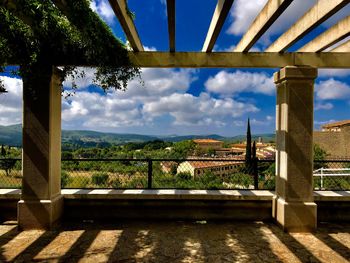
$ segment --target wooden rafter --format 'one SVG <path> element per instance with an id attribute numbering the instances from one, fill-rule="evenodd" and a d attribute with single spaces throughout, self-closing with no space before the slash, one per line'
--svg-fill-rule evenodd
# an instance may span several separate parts
<path id="1" fill-rule="evenodd" d="M 328 48 L 350 35 L 350 16 L 349 16 L 339 22 L 317 37 L 313 40 L 308 43 L 298 50 L 298 52 L 319 52 L 323 51 Z"/>
<path id="2" fill-rule="evenodd" d="M 175 52 L 176 48 L 175 41 L 175 29 L 176 31 L 175 22 L 175 0 L 167 0 L 167 8 L 168 24 L 169 42 L 169 48 L 170 52 Z"/>
<path id="3" fill-rule="evenodd" d="M 331 52 L 350 52 L 350 40 L 349 40 L 344 43 L 332 49 Z"/>
<path id="4" fill-rule="evenodd" d="M 335 13 L 349 3 L 349 0 L 319 0 L 316 4 L 305 13 L 298 21 L 273 43 L 266 49 L 266 52 L 283 52 L 287 50 L 291 46 L 299 40 L 316 27 L 326 20 Z"/>
<path id="5" fill-rule="evenodd" d="M 277 19 L 287 8 L 291 4 L 293 0 L 269 0 L 253 22 L 234 50 L 236 52 L 248 52 L 250 49 L 260 38 L 270 27 Z"/>
<path id="6" fill-rule="evenodd" d="M 140 67 L 161 68 L 232 68 L 276 68 L 295 65 L 306 65 L 319 68 L 350 68 L 350 52 L 344 53 L 325 52 L 317 53 L 289 53 L 267 52 L 250 52 L 246 53 L 238 52 L 212 52 L 208 53 L 200 52 L 177 52 L 173 53 L 169 52 L 129 52 L 129 56 L 133 64 Z"/>
<path id="7" fill-rule="evenodd" d="M 221 30 L 224 23 L 234 0 L 218 0 L 212 19 L 202 50 L 204 52 L 211 52 L 213 48 Z"/>
<path id="8" fill-rule="evenodd" d="M 132 48 L 135 52 L 144 51 L 144 49 L 140 39 L 134 23 L 133 20 L 128 13 L 126 0 L 109 0 L 111 6 L 121 25 L 125 34 L 126 34 L 128 40 Z"/>

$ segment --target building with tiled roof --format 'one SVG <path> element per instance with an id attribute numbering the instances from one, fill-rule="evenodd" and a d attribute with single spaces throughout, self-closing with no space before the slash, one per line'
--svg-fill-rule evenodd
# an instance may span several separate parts
<path id="1" fill-rule="evenodd" d="M 177 172 L 187 172 L 189 173 L 195 178 L 204 174 L 207 172 L 211 172 L 216 175 L 221 176 L 228 175 L 234 172 L 235 168 L 240 165 L 245 164 L 239 161 L 185 161 L 180 164 L 177 169 Z"/>
<path id="2" fill-rule="evenodd" d="M 223 148 L 224 142 L 218 140 L 210 139 L 194 139 L 193 142 L 196 143 L 197 147 L 198 147 L 203 150 L 210 150 L 208 149 L 218 150 L 222 148 Z"/>
<path id="3" fill-rule="evenodd" d="M 330 123 L 323 125 L 321 131 L 314 131 L 313 136 L 314 143 L 319 145 L 323 149 L 327 152 L 329 158 L 346 158 L 350 157 L 350 120 L 339 121 Z"/>
<path id="4" fill-rule="evenodd" d="M 337 132 L 342 130 L 342 128 L 346 127 L 350 127 L 350 120 L 344 120 L 342 121 L 335 122 L 327 124 L 326 124 L 322 126 L 322 131 L 337 131 Z"/>

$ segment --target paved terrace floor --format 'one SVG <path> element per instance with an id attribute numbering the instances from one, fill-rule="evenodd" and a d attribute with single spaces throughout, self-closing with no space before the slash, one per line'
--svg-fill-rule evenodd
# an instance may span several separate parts
<path id="1" fill-rule="evenodd" d="M 41 231 L 35 230 L 19 232 L 15 223 L 7 222 L 0 225 L 0 262 L 124 262 L 243 262 L 347 262 L 350 257 L 350 224 L 321 224 L 316 232 L 312 234 L 301 233 L 287 234 L 271 223 L 255 222 L 248 223 L 232 222 L 225 222 L 204 222 L 131 222 L 107 224 L 99 224 L 90 222 L 67 224 L 54 231 Z"/>

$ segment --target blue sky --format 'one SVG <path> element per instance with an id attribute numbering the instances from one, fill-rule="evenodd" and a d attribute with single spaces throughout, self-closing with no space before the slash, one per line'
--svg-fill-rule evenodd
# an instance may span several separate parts
<path id="1" fill-rule="evenodd" d="M 78 81 L 80 88 L 76 95 L 62 102 L 62 128 L 67 129 L 84 129 L 106 131 L 120 133 L 134 133 L 164 135 L 169 134 L 217 134 L 231 136 L 245 133 L 246 120 L 250 116 L 253 133 L 269 133 L 275 131 L 275 87 L 272 81 L 272 75 L 277 69 L 143 69 L 142 78 L 145 84 L 141 85 L 138 80 L 130 81 L 127 92 L 113 91 L 104 94 L 91 85 L 94 69 L 86 69 L 86 79 Z M 337 120 L 350 119 L 350 70 L 337 70 L 326 69 L 320 70 L 315 87 L 315 108 L 314 117 L 316 129 L 325 123 Z M 176 0 L 176 51 L 201 51 L 217 0 Z M 136 16 L 135 23 L 146 50 L 168 51 L 168 39 L 165 0 L 129 0 L 129 6 Z M 246 31 L 252 21 L 265 4 L 267 0 L 235 0 L 215 47 L 215 51 L 231 51 Z M 296 0 L 251 50 L 255 51 L 263 51 L 313 5 L 317 0 Z M 0 96 L 0 125 L 7 125 L 21 122 L 21 80 L 2 77 L 10 92 Z M 96 0 L 90 5 L 111 28 L 115 35 L 125 42 L 125 36 L 107 0 Z M 337 22 L 350 14 L 350 4 L 340 12 L 329 19 L 288 50 L 293 52 Z M 69 86 L 69 80 L 64 84 Z"/>

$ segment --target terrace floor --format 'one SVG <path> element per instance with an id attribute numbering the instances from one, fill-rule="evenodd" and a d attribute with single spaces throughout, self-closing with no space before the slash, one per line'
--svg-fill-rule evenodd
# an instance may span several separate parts
<path id="1" fill-rule="evenodd" d="M 272 223 L 254 222 L 247 223 L 237 222 L 202 222 L 123 222 L 104 224 L 89 222 L 65 224 L 53 231 L 41 231 L 35 230 L 18 232 L 16 222 L 6 222 L 0 225 L 0 262 L 106 262 L 231 262 L 347 262 L 350 257 L 350 224 L 320 224 L 318 230 L 313 234 L 299 233 L 289 234 L 285 233 Z"/>

